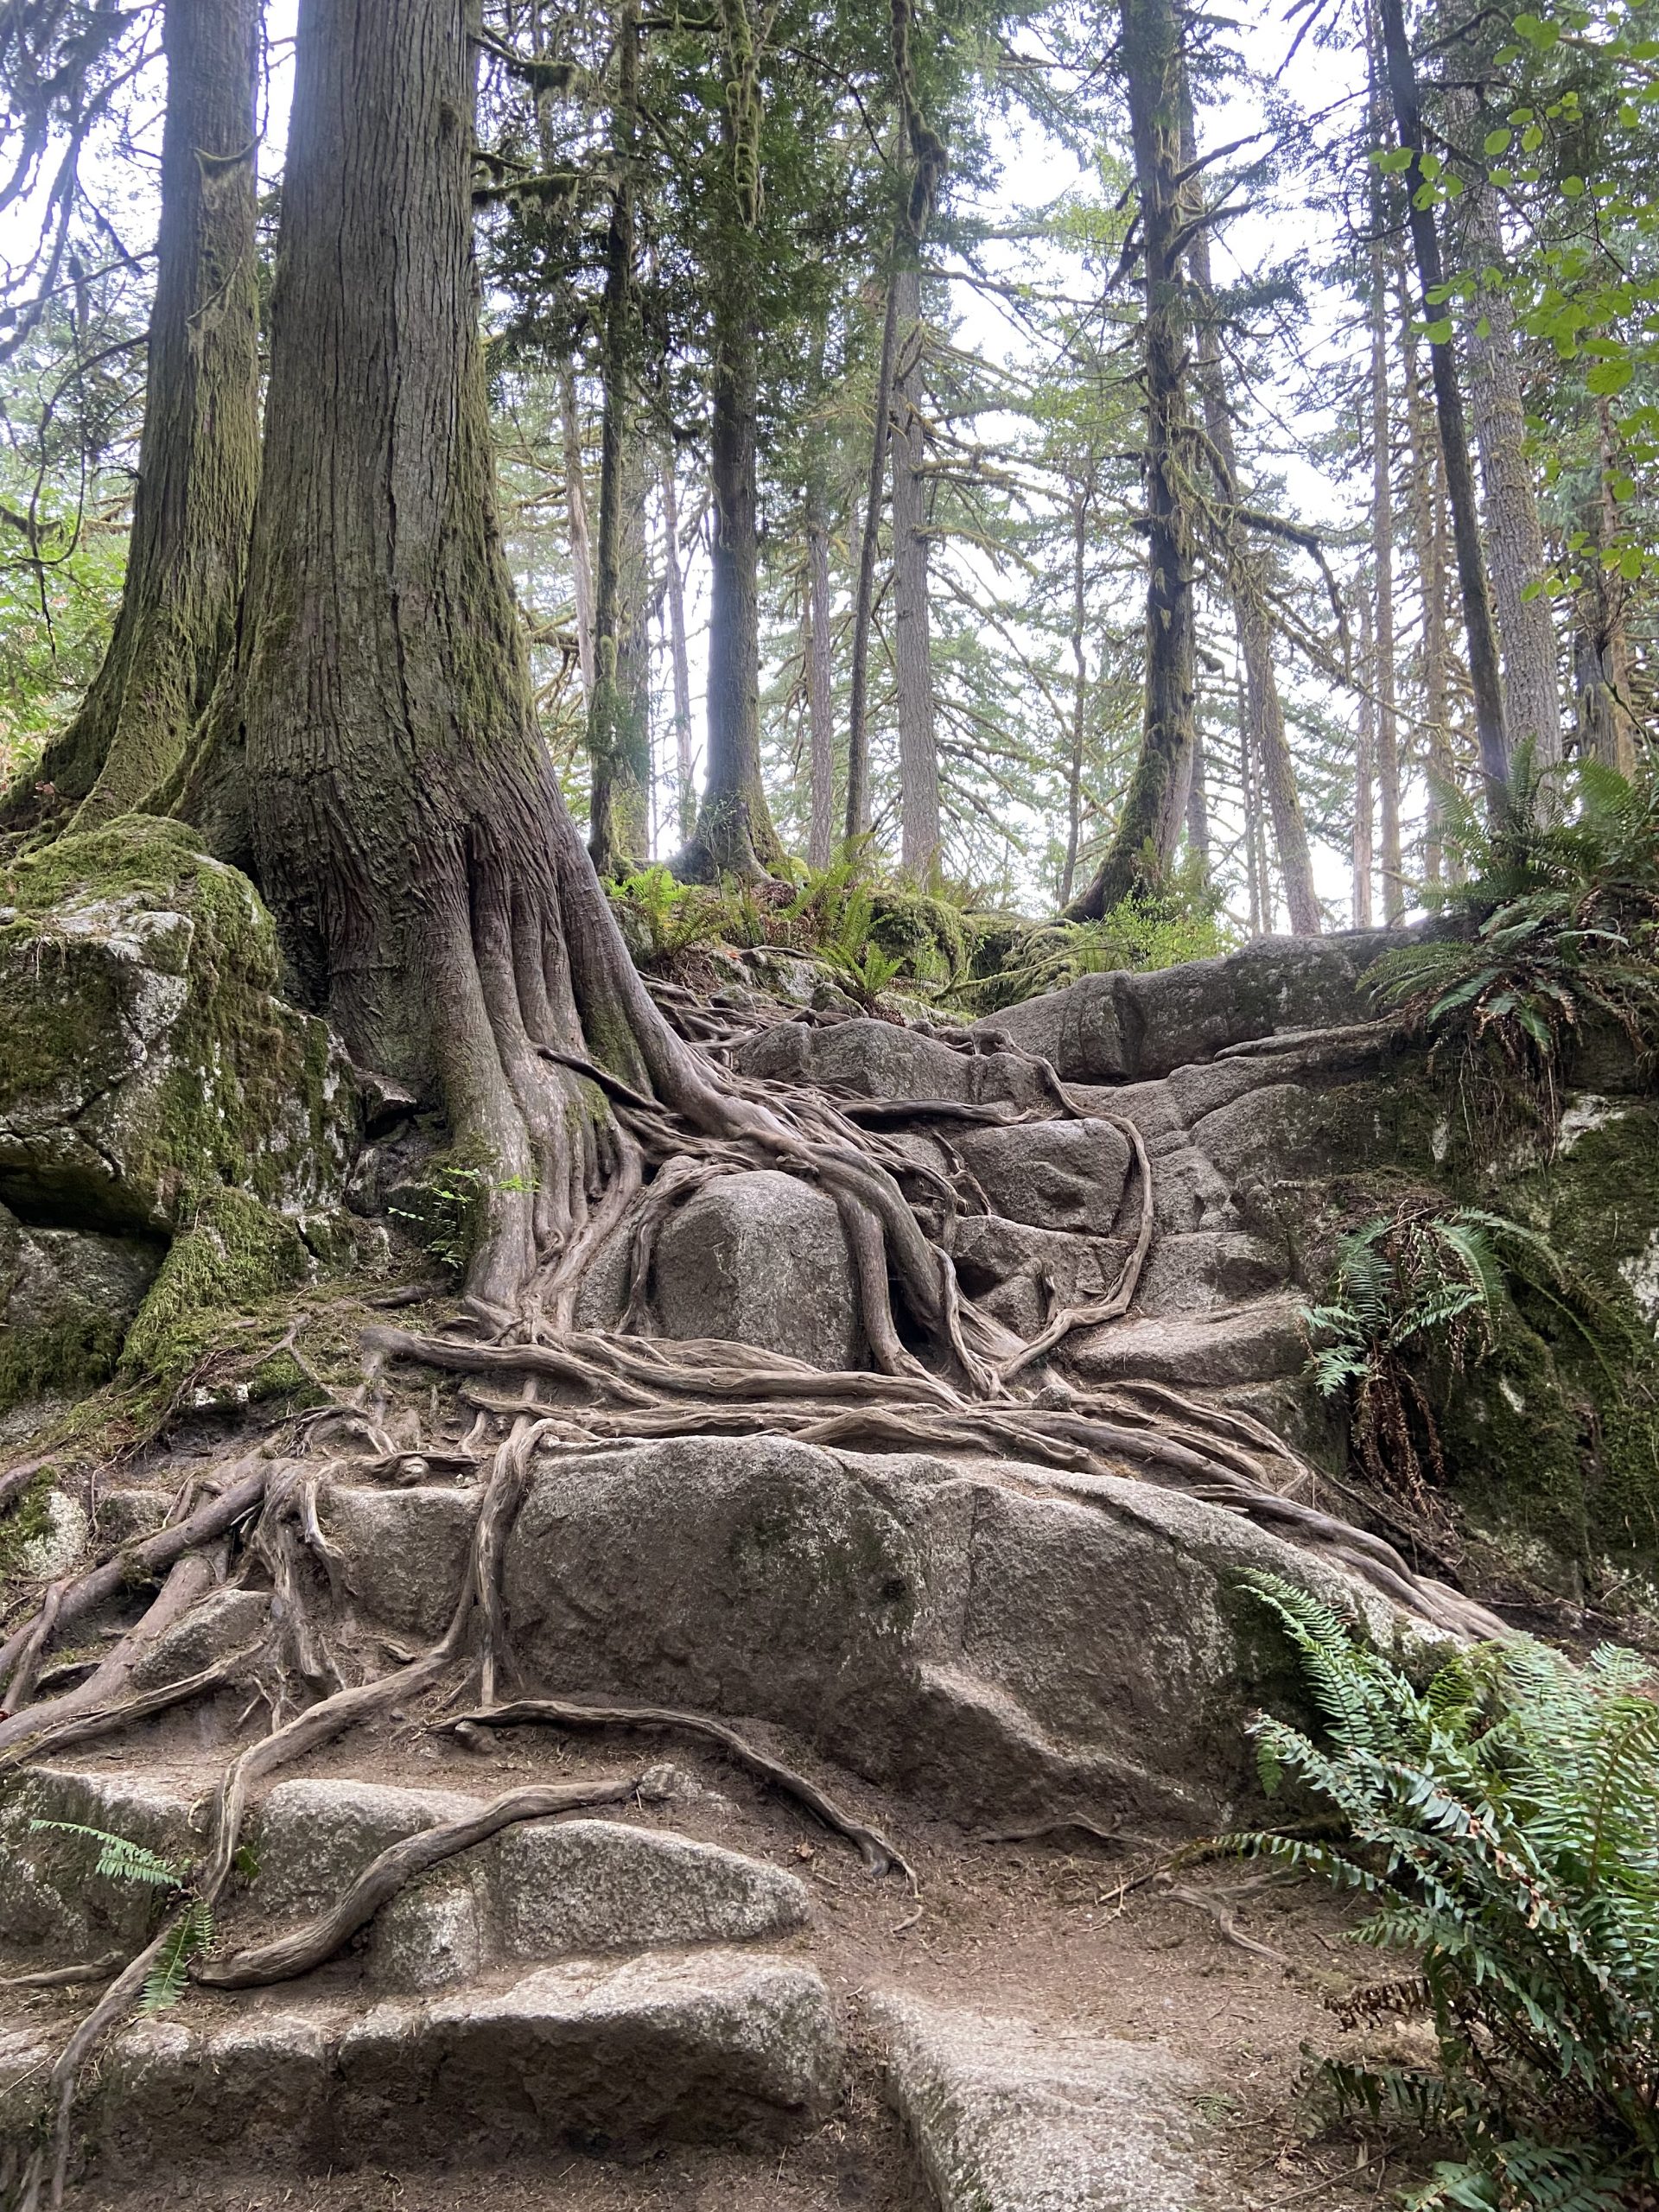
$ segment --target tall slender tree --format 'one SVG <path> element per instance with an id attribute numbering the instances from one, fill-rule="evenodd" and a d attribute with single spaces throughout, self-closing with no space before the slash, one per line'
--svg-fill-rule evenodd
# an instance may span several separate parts
<path id="1" fill-rule="evenodd" d="M 178 767 L 231 648 L 251 530 L 258 464 L 258 371 L 255 234 L 255 101 L 260 11 L 257 0 L 168 0 L 163 25 L 168 86 L 163 133 L 156 283 L 149 332 L 147 388 L 125 584 L 105 660 L 77 715 L 45 753 L 39 775 L 60 799 L 80 801 L 76 823 L 85 828 L 141 805 Z"/>

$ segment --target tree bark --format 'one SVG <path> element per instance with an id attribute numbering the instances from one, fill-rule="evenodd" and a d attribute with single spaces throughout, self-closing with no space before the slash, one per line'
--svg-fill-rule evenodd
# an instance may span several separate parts
<path id="1" fill-rule="evenodd" d="M 1375 618 L 1373 667 L 1376 706 L 1376 763 L 1379 800 L 1383 915 L 1391 926 L 1402 918 L 1407 906 L 1402 852 L 1402 781 L 1397 723 L 1394 577 L 1393 435 L 1389 388 L 1389 306 L 1387 273 L 1381 242 L 1373 245 L 1370 259 L 1371 302 L 1370 417 L 1372 455 L 1371 542 Z M 1381 226 L 1381 194 L 1373 201 L 1374 217 Z"/>
<path id="2" fill-rule="evenodd" d="M 891 435 L 895 663 L 900 790 L 901 866 L 910 878 L 925 883 L 938 868 L 941 837 L 939 774 L 935 732 L 928 593 L 929 551 L 925 493 L 925 428 L 920 405 L 925 329 L 922 318 L 920 264 L 907 258 L 898 275 L 893 423 Z"/>
<path id="3" fill-rule="evenodd" d="M 1181 194 L 1179 179 L 1183 73 L 1180 23 L 1171 0 L 1124 0 L 1122 49 L 1129 109 L 1145 284 L 1143 353 L 1147 406 L 1146 482 L 1148 543 L 1146 699 L 1142 744 L 1111 842 L 1092 883 L 1065 911 L 1071 919 L 1096 919 L 1144 881 L 1149 864 L 1159 872 L 1171 865 L 1183 826 L 1195 724 L 1195 614 L 1192 575 L 1194 524 L 1184 479 L 1190 460 L 1180 449 L 1186 424 L 1184 374 L 1189 334 L 1180 263 Z"/>
<path id="4" fill-rule="evenodd" d="M 893 380 L 899 305 L 899 239 L 895 239 L 884 296 L 884 311 L 874 406 L 871 449 L 854 611 L 849 693 L 845 835 L 849 840 L 867 833 L 870 826 L 870 790 L 868 702 L 869 650 L 880 529 L 886 484 L 887 452 L 891 434 Z"/>
<path id="5" fill-rule="evenodd" d="M 1072 703 L 1067 768 L 1067 837 L 1058 905 L 1064 910 L 1071 901 L 1081 846 L 1083 798 L 1083 772 L 1086 743 L 1089 677 L 1085 645 L 1087 620 L 1087 562 L 1090 504 L 1087 490 L 1078 486 L 1072 493 L 1071 645 L 1073 667 Z"/>
<path id="6" fill-rule="evenodd" d="M 691 724 L 690 682 L 675 457 L 671 450 L 662 465 L 661 478 L 664 545 L 664 574 L 673 701 L 677 818 L 681 838 L 689 838 L 696 823 L 696 803 Z"/>
<path id="7" fill-rule="evenodd" d="M 823 510 L 822 489 L 815 484 L 810 495 L 806 529 L 807 549 L 805 667 L 810 758 L 808 858 L 810 867 L 823 870 L 831 864 L 834 837 L 834 716 L 829 526 Z"/>
<path id="8" fill-rule="evenodd" d="M 109 651 L 78 715 L 47 750 L 39 773 L 60 800 L 81 801 L 73 826 L 87 828 L 142 805 L 179 766 L 231 648 L 248 549 L 258 468 L 258 365 L 255 243 L 255 101 L 260 10 L 256 0 L 168 0 L 164 20 L 168 91 L 162 146 L 156 288 L 149 329 L 146 397 L 125 581 Z"/>
<path id="9" fill-rule="evenodd" d="M 1630 778 L 1637 771 L 1636 724 L 1630 702 L 1630 652 L 1626 619 L 1626 589 L 1620 574 L 1603 565 L 1599 552 L 1618 535 L 1617 511 L 1609 484 L 1614 440 L 1611 409 L 1605 397 L 1597 403 L 1599 419 L 1596 487 L 1588 526 L 1593 554 L 1587 586 L 1580 592 L 1577 617 L 1574 679 L 1578 702 L 1580 751 Z"/>
<path id="10" fill-rule="evenodd" d="M 1351 853 L 1352 921 L 1356 928 L 1370 927 L 1373 918 L 1372 879 L 1375 861 L 1375 794 L 1377 710 L 1376 702 L 1374 632 L 1370 596 L 1362 589 L 1360 595 L 1360 662 L 1364 686 L 1359 699 L 1354 780 L 1354 817 Z"/>
<path id="11" fill-rule="evenodd" d="M 1503 660 L 1503 709 L 1510 741 L 1531 744 L 1535 769 L 1554 768 L 1562 759 L 1562 730 L 1557 643 L 1549 600 L 1540 590 L 1547 566 L 1543 536 L 1525 442 L 1526 429 L 1513 306 L 1503 287 L 1483 285 L 1477 298 L 1486 335 L 1477 323 L 1468 333 L 1472 406 L 1484 493 L 1485 543 L 1489 551 Z M 1470 255 L 1478 268 L 1502 265 L 1503 250 L 1497 196 L 1476 156 L 1463 202 Z M 1462 109 L 1478 125 L 1478 111 L 1465 95 Z"/>
<path id="12" fill-rule="evenodd" d="M 1454 349 L 1449 337 L 1430 345 L 1431 369 L 1446 491 L 1451 512 L 1480 761 L 1489 811 L 1500 813 L 1508 796 L 1510 766 L 1498 659 Z M 1433 206 L 1425 203 L 1428 188 L 1421 163 L 1424 143 L 1414 66 L 1406 30 L 1402 0 L 1378 0 L 1386 65 L 1400 146 L 1412 155 L 1406 177 L 1410 233 L 1421 312 L 1431 324 L 1441 321 L 1446 312 L 1437 298 L 1445 281 Z"/>
<path id="13" fill-rule="evenodd" d="M 761 198 L 760 53 L 750 0 L 719 0 L 715 9 L 725 82 L 722 129 L 729 162 L 722 166 L 714 287 L 710 458 L 713 509 L 706 783 L 696 830 L 675 865 L 683 876 L 707 880 L 725 873 L 759 880 L 784 856 L 765 798 L 760 771 L 756 415 L 760 338 L 752 268 Z"/>
<path id="14" fill-rule="evenodd" d="M 1267 608 L 1268 564 L 1259 551 L 1246 541 L 1236 516 L 1228 516 L 1228 580 L 1245 677 L 1246 705 L 1257 758 L 1262 766 L 1293 934 L 1319 934 L 1323 918 L 1314 887 L 1308 841 L 1274 665 L 1272 628 Z M 1233 510 L 1239 505 L 1239 471 L 1215 314 L 1207 231 L 1195 228 L 1188 256 L 1198 321 L 1198 365 L 1204 421 L 1223 500 Z M 1182 169 L 1192 168 L 1197 156 L 1189 92 L 1183 94 Z"/>
<path id="15" fill-rule="evenodd" d="M 1421 615 L 1421 684 L 1429 788 L 1424 837 L 1424 879 L 1437 887 L 1443 877 L 1442 793 L 1452 775 L 1449 718 L 1450 687 L 1446 613 L 1446 594 L 1443 557 L 1444 527 L 1437 514 L 1440 503 L 1434 423 L 1423 402 L 1416 345 L 1408 331 L 1403 340 L 1408 429 L 1411 472 L 1410 504 Z"/>
<path id="16" fill-rule="evenodd" d="M 569 366 L 561 376 L 561 408 L 566 511 L 572 567 L 579 666 L 585 701 L 592 704 L 596 683 L 594 580 L 594 556 L 587 497 L 584 459 L 575 378 Z"/>
<path id="17" fill-rule="evenodd" d="M 600 874 L 615 877 L 643 855 L 648 838 L 649 738 L 638 672 L 621 664 L 631 645 L 637 662 L 638 639 L 625 637 L 630 625 L 627 585 L 632 583 L 635 628 L 643 610 L 643 505 L 637 454 L 632 454 L 635 237 L 633 171 L 639 51 L 639 0 L 622 0 L 617 21 L 617 86 L 613 108 L 611 154 L 614 169 L 606 251 L 606 277 L 601 310 L 603 393 L 597 587 L 594 603 L 594 683 L 589 700 L 588 741 L 590 771 L 589 849 Z M 630 489 L 635 491 L 632 531 L 628 513 Z"/>

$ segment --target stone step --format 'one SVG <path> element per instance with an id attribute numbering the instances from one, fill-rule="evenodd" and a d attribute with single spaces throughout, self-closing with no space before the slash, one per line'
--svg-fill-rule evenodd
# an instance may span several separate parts
<path id="1" fill-rule="evenodd" d="M 713 1949 L 617 1959 L 569 1959 L 495 1987 L 472 1986 L 423 1999 L 389 1999 L 365 2012 L 276 1991 L 253 2001 L 193 1993 L 175 2012 L 138 2020 L 118 2037 L 89 2105 L 86 2131 L 98 2172 L 125 2175 L 224 2158 L 289 2173 L 373 2164 L 406 2171 L 423 2163 L 474 2163 L 563 2145 L 632 2150 L 661 2141 L 777 2139 L 825 2117 L 838 2095 L 842 2051 L 825 1983 L 810 1967 L 758 1954 Z"/>
<path id="2" fill-rule="evenodd" d="M 1201 2075 L 1188 2063 L 1160 2048 L 888 1993 L 870 1999 L 867 2014 L 883 2052 L 887 2094 L 905 2122 L 944 2212 L 1190 2212 L 1202 2177 L 1197 2145 Z"/>
<path id="3" fill-rule="evenodd" d="M 524 1822 L 458 1854 L 413 1884 L 374 1917 L 361 1952 L 371 1989 L 420 1992 L 474 1979 L 494 1969 L 578 1954 L 777 1940 L 804 1927 L 811 1911 L 807 1888 L 795 1875 L 728 1849 L 620 1819 L 584 1818 Z M 63 1963 L 137 1945 L 155 1921 L 158 1891 L 92 1875 L 99 1847 L 91 1837 L 32 1827 L 36 1819 L 76 1824 L 128 1838 L 181 1865 L 200 1853 L 202 1837 L 191 1827 L 192 1792 L 164 1779 L 62 1768 L 36 1770 L 10 1791 L 0 1813 L 0 1845 L 9 1870 L 6 1941 Z M 283 1781 L 270 1791 L 248 1828 L 257 1874 L 234 1910 L 237 1942 L 252 1941 L 308 1918 L 340 1897 L 378 1853 L 409 1836 L 476 1810 L 485 1800 L 461 1793 L 398 1788 L 351 1778 Z"/>

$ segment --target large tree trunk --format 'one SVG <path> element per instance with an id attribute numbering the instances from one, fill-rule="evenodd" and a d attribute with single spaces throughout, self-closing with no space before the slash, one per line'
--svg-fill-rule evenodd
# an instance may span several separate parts
<path id="1" fill-rule="evenodd" d="M 664 548 L 664 575 L 673 702 L 677 821 L 681 838 L 688 838 L 694 829 L 696 811 L 691 721 L 690 678 L 675 457 L 671 450 L 662 466 L 661 480 Z"/>
<path id="2" fill-rule="evenodd" d="M 1123 45 L 1145 278 L 1143 353 L 1147 406 L 1146 482 L 1148 555 L 1145 721 L 1138 759 L 1110 844 L 1093 881 L 1065 912 L 1072 919 L 1096 919 L 1144 881 L 1148 862 L 1160 871 L 1173 861 L 1183 825 L 1195 726 L 1195 613 L 1192 576 L 1193 521 L 1185 477 L 1192 458 L 1183 448 L 1186 417 L 1184 382 L 1189 332 L 1179 256 L 1182 208 L 1179 156 L 1183 76 L 1180 22 L 1170 0 L 1124 0 Z"/>
<path id="3" fill-rule="evenodd" d="M 1576 619 L 1574 683 L 1577 698 L 1580 752 L 1631 777 L 1637 769 L 1636 724 L 1630 697 L 1631 657 L 1626 619 L 1626 591 L 1622 575 L 1600 560 L 1600 550 L 1618 538 L 1618 523 L 1610 483 L 1613 456 L 1613 433 L 1610 405 L 1605 397 L 1599 400 L 1596 487 L 1586 524 L 1595 557 L 1587 564 L 1590 580 L 1580 594 Z"/>
<path id="4" fill-rule="evenodd" d="M 1077 486 L 1072 494 L 1071 645 L 1073 671 L 1072 699 L 1066 782 L 1067 818 L 1066 844 L 1058 902 L 1062 910 L 1070 905 L 1073 892 L 1081 844 L 1083 804 L 1083 774 L 1086 745 L 1089 677 L 1086 652 L 1088 531 L 1090 504 L 1085 489 Z"/>
<path id="5" fill-rule="evenodd" d="M 1446 596 L 1438 453 L 1433 419 L 1423 399 L 1415 342 L 1408 332 L 1403 342 L 1410 475 L 1410 511 L 1421 608 L 1421 681 L 1426 763 L 1430 781 L 1424 836 L 1424 879 L 1437 887 L 1443 874 L 1442 795 L 1452 775 L 1450 744 L 1450 677 L 1446 613 Z"/>
<path id="6" fill-rule="evenodd" d="M 1463 407 L 1452 344 L 1449 336 L 1429 346 L 1441 454 L 1451 512 L 1481 767 L 1490 811 L 1501 811 L 1509 787 L 1510 765 L 1498 660 Z M 1429 198 L 1421 161 L 1425 144 L 1414 67 L 1404 20 L 1403 0 L 1378 0 L 1385 60 L 1400 146 L 1412 156 L 1406 175 L 1409 232 L 1416 270 L 1419 309 L 1430 323 L 1439 323 L 1446 313 L 1439 300 L 1445 283 L 1437 226 Z"/>
<path id="7" fill-rule="evenodd" d="M 1354 811 L 1351 852 L 1352 924 L 1357 928 L 1370 927 L 1373 920 L 1372 879 L 1375 860 L 1375 805 L 1376 712 L 1374 668 L 1374 633 L 1370 597 L 1362 588 L 1360 594 L 1360 664 L 1363 686 L 1358 707 L 1354 784 Z"/>
<path id="8" fill-rule="evenodd" d="M 920 404 L 925 337 L 919 264 L 907 259 L 898 275 L 894 412 L 892 436 L 894 643 L 900 788 L 901 861 L 905 873 L 918 880 L 927 880 L 938 865 L 941 837 L 939 773 L 935 734 L 928 590 L 929 555 L 925 487 L 925 429 Z"/>
<path id="9" fill-rule="evenodd" d="M 805 667 L 810 743 L 810 805 L 808 860 L 811 867 L 823 870 L 830 865 L 834 839 L 834 729 L 830 538 L 820 488 L 815 485 L 810 496 L 806 527 L 807 549 Z"/>
<path id="10" fill-rule="evenodd" d="M 899 272 L 897 259 L 902 238 L 896 239 L 884 294 L 883 319 L 874 400 L 871 447 L 853 617 L 849 704 L 848 772 L 844 832 L 849 840 L 865 834 L 871 826 L 868 715 L 868 665 L 880 519 L 884 502 L 892 416 L 892 392 L 899 307 Z"/>
<path id="11" fill-rule="evenodd" d="M 561 412 L 566 514 L 572 567 L 579 668 L 582 683 L 584 701 L 592 704 L 596 683 L 595 621 L 594 555 L 588 513 L 581 422 L 574 371 L 567 367 L 561 376 Z"/>
<path id="12" fill-rule="evenodd" d="M 1376 766 L 1379 797 L 1383 916 L 1390 925 L 1399 921 L 1407 909 L 1401 838 L 1402 785 L 1396 702 L 1394 574 L 1393 438 L 1389 387 L 1389 294 L 1384 254 L 1380 240 L 1373 245 L 1370 259 L 1371 296 L 1370 422 L 1372 453 L 1371 543 L 1375 620 L 1373 677 L 1376 704 Z M 1381 191 L 1373 198 L 1373 211 L 1381 224 Z"/>
<path id="13" fill-rule="evenodd" d="M 1228 580 L 1244 673 L 1246 704 L 1257 758 L 1262 767 L 1293 934 L 1319 934 L 1323 920 L 1313 884 L 1311 855 L 1274 664 L 1272 626 L 1267 607 L 1268 562 L 1247 539 L 1236 516 L 1229 520 Z M 1207 231 L 1196 227 L 1189 253 L 1198 327 L 1198 363 L 1205 426 L 1224 501 L 1236 510 L 1239 503 L 1239 470 L 1216 319 Z M 1197 156 L 1189 92 L 1183 98 L 1182 169 L 1193 168 Z"/>
<path id="14" fill-rule="evenodd" d="M 1490 556 L 1503 658 L 1503 704 L 1507 733 L 1512 743 L 1530 742 L 1536 769 L 1554 767 L 1562 759 L 1562 728 L 1557 643 L 1549 599 L 1540 589 L 1548 566 L 1532 474 L 1525 449 L 1526 431 L 1514 314 L 1509 293 L 1500 285 L 1481 286 L 1478 320 L 1468 334 L 1472 404 L 1484 493 L 1485 542 Z M 1463 202 L 1470 252 L 1478 268 L 1500 266 L 1503 255 L 1497 194 L 1478 165 Z M 1466 111 L 1478 118 L 1472 100 Z"/>
<path id="15" fill-rule="evenodd" d="M 603 390 L 598 574 L 594 608 L 594 687 L 590 696 L 588 738 L 590 770 L 589 849 L 601 875 L 615 876 L 642 857 L 648 842 L 649 734 L 637 670 L 624 669 L 622 660 L 630 642 L 637 661 L 638 639 L 624 639 L 643 611 L 643 491 L 637 453 L 632 450 L 632 410 L 635 231 L 632 178 L 639 52 L 639 0 L 623 0 L 617 24 L 618 83 L 613 104 L 611 152 L 615 171 L 607 238 L 605 284 L 601 313 Z"/>
<path id="16" fill-rule="evenodd" d="M 124 588 L 108 652 L 78 715 L 47 750 L 39 774 L 60 799 L 81 801 L 75 826 L 86 828 L 140 806 L 178 766 L 233 641 L 258 473 L 258 371 L 255 241 L 255 92 L 260 10 L 257 0 L 168 0 L 163 27 L 168 86 L 162 146 L 156 288 L 149 329 L 146 400 Z"/>
<path id="17" fill-rule="evenodd" d="M 715 11 L 727 90 L 722 124 L 729 160 L 721 188 L 728 199 L 711 232 L 721 246 L 715 270 L 711 388 L 710 476 L 714 516 L 708 682 L 708 746 L 705 788 L 696 830 L 675 865 L 683 875 L 704 880 L 727 873 L 757 880 L 784 857 L 762 789 L 760 765 L 756 417 L 760 334 L 750 264 L 761 201 L 760 54 L 750 0 L 720 0 Z"/>

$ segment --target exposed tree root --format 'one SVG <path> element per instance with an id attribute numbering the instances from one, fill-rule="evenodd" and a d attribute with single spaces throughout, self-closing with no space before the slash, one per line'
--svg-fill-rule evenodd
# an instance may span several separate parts
<path id="1" fill-rule="evenodd" d="M 806 1805 L 828 1827 L 854 1843 L 872 1872 L 880 1875 L 896 1869 L 915 1885 L 915 1875 L 907 1860 L 887 1838 L 843 1809 L 805 1777 L 760 1750 L 724 1723 L 708 1716 L 678 1709 L 622 1705 L 598 1700 L 532 1698 L 502 1706 L 488 1706 L 456 1717 L 450 1726 L 496 1726 L 535 1723 L 575 1728 L 626 1727 L 663 1728 L 715 1741 L 746 1770 Z"/>
<path id="2" fill-rule="evenodd" d="M 91 1983 L 111 1978 L 124 1964 L 121 1953 L 111 1953 L 95 1961 L 24 1974 L 0 1979 L 0 1989 L 24 1991 L 40 1990 Z"/>
<path id="3" fill-rule="evenodd" d="M 208 1695 L 236 1681 L 255 1656 L 254 1647 L 217 1661 L 198 1672 L 102 1707 L 42 1725 L 36 1722 L 34 1709 L 15 1717 L 30 1725 L 0 1756 L 0 1780 L 36 1760 L 71 1745 L 121 1731 L 169 1708 Z"/>
<path id="4" fill-rule="evenodd" d="M 375 1858 L 334 1905 L 289 1934 L 221 1959 L 207 1959 L 197 1966 L 194 1978 L 208 1986 L 240 1989 L 269 1985 L 298 1977 L 321 1966 L 410 1882 L 445 1860 L 512 1825 L 584 1807 L 623 1802 L 649 1792 L 646 1773 L 592 1782 L 523 1787 L 498 1796 L 474 1813 L 440 1824 L 391 1846 Z"/>

